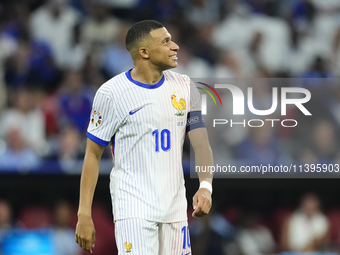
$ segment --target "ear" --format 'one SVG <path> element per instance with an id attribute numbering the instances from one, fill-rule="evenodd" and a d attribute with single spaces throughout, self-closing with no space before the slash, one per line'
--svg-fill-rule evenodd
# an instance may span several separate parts
<path id="1" fill-rule="evenodd" d="M 138 51 L 138 52 L 143 59 L 149 59 L 150 55 L 149 54 L 148 48 L 144 46 L 143 46 L 139 48 Z"/>

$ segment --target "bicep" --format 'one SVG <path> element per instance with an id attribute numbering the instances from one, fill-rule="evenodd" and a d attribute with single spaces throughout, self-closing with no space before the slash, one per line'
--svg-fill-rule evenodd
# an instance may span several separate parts
<path id="1" fill-rule="evenodd" d="M 98 159 L 100 159 L 102 155 L 105 148 L 105 147 L 95 142 L 89 138 L 87 138 L 86 153 L 87 156 L 92 155 L 96 157 Z"/>

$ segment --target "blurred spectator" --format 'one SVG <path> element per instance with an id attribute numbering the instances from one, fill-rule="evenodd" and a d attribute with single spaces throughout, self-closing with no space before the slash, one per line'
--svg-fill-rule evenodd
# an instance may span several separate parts
<path id="1" fill-rule="evenodd" d="M 329 163 L 333 162 L 334 159 L 337 151 L 338 151 L 339 147 L 337 145 L 337 139 L 334 126 L 333 125 L 330 121 L 326 120 L 321 120 L 316 123 L 313 128 L 313 131 L 311 135 L 313 143 L 313 148 L 315 152 L 318 157 L 318 163 L 325 163 L 329 164 Z"/>
<path id="2" fill-rule="evenodd" d="M 5 138 L 6 140 L 6 149 L 0 155 L 0 170 L 4 171 L 24 171 L 35 170 L 39 167 L 40 160 L 39 156 L 31 149 L 27 147 L 20 131 L 15 129 L 8 130 Z"/>
<path id="3" fill-rule="evenodd" d="M 252 20 L 253 30 L 261 35 L 261 39 L 259 47 L 259 60 L 265 69 L 272 73 L 276 73 L 280 71 L 284 67 L 285 63 L 285 57 L 288 51 L 290 37 L 289 28 L 285 21 L 277 17 L 275 10 L 275 3 L 272 1 L 267 1 L 264 6 L 264 15 L 254 16 Z"/>
<path id="4" fill-rule="evenodd" d="M 5 79 L 7 84 L 11 89 L 15 89 L 23 87 L 24 85 L 37 86 L 45 86 L 45 90 L 50 90 L 55 88 L 55 84 L 58 79 L 59 72 L 54 65 L 49 47 L 45 42 L 41 41 L 32 41 L 31 42 L 29 38 L 25 38 L 19 42 L 18 49 L 13 57 L 9 58 L 6 64 L 5 75 Z"/>
<path id="5" fill-rule="evenodd" d="M 234 228 L 223 215 L 217 212 L 212 212 L 208 220 L 209 220 L 209 225 L 210 231 L 209 242 L 207 246 L 207 252 L 210 254 L 219 255 L 223 255 L 224 253 L 224 248 L 234 242 L 236 232 Z"/>
<path id="6" fill-rule="evenodd" d="M 59 73 L 55 67 L 51 50 L 47 42 L 36 38 L 32 38 L 29 27 L 30 15 L 29 3 L 26 1 L 16 1 L 16 3 L 10 3 L 8 8 L 10 12 L 9 19 L 4 28 L 4 34 L 13 39 L 17 43 L 18 47 L 16 54 L 7 61 L 5 77 L 8 86 L 12 88 L 20 87 L 27 84 L 36 86 L 41 85 L 54 89 L 53 86 L 58 78 Z"/>
<path id="7" fill-rule="evenodd" d="M 235 51 L 243 50 L 247 48 L 254 34 L 251 17 L 247 8 L 239 3 L 241 8 L 236 8 L 237 11 L 228 13 L 221 22 L 214 26 L 213 39 L 214 45 L 218 48 L 224 50 L 228 49 L 234 52 Z"/>
<path id="8" fill-rule="evenodd" d="M 56 204 L 54 211 L 54 222 L 53 226 L 54 232 L 54 239 L 56 251 L 56 254 L 61 255 L 79 255 L 82 250 L 75 241 L 75 230 L 71 227 L 71 223 L 74 216 L 75 216 L 75 212 L 71 206 L 67 201 L 61 201 Z"/>
<path id="9" fill-rule="evenodd" d="M 290 17 L 293 23 L 295 28 L 300 32 L 302 32 L 310 29 L 314 22 L 316 11 L 316 9 L 313 3 L 313 1 L 307 0 L 291 0 L 289 4 L 290 12 L 289 10 Z"/>
<path id="10" fill-rule="evenodd" d="M 136 15 L 137 15 L 136 20 L 151 19 L 159 20 L 161 22 L 166 22 L 172 19 L 175 14 L 181 9 L 181 1 L 177 0 L 145 0 L 143 1 L 139 1 L 139 3 L 136 9 L 137 9 Z"/>
<path id="11" fill-rule="evenodd" d="M 5 200 L 0 198 L 0 249 L 2 240 L 5 236 L 8 231 L 9 230 L 13 227 L 12 224 L 12 209 L 9 203 Z"/>
<path id="12" fill-rule="evenodd" d="M 24 144 L 35 150 L 38 154 L 43 155 L 48 152 L 48 144 L 46 143 L 45 126 L 44 118 L 41 110 L 37 106 L 32 93 L 25 90 L 19 90 L 16 95 L 14 108 L 10 108 L 4 111 L 0 119 L 0 137 L 4 137 L 10 131 L 14 129 L 17 130 L 24 141 Z"/>
<path id="13" fill-rule="evenodd" d="M 6 104 L 7 102 L 7 97 L 5 80 L 4 78 L 5 74 L 4 65 L 5 61 L 14 54 L 17 49 L 17 43 L 12 37 L 1 31 L 1 29 L 3 25 L 1 19 L 0 22 L 0 113 L 2 109 Z M 0 9 L 0 15 L 4 15 L 3 14 Z"/>
<path id="14" fill-rule="evenodd" d="M 234 241 L 236 232 L 233 226 L 229 222 L 223 215 L 216 211 L 210 212 L 209 216 L 206 217 L 199 220 L 192 218 L 191 214 L 192 212 L 192 208 L 189 208 L 189 217 L 190 235 L 191 239 L 190 240 L 192 244 L 192 249 L 195 254 L 204 255 L 206 254 L 221 255 L 225 254 L 224 249 Z"/>
<path id="15" fill-rule="evenodd" d="M 249 165 L 256 165 L 266 164 L 277 165 L 282 161 L 285 156 L 280 146 L 281 146 L 275 134 L 275 128 L 272 127 L 270 123 L 265 123 L 261 128 L 255 127 L 251 127 L 249 137 L 244 140 L 243 142 L 236 146 L 235 155 L 236 159 L 242 160 Z"/>
<path id="16" fill-rule="evenodd" d="M 292 216 L 288 218 L 284 225 L 282 232 L 281 239 L 281 248 L 283 251 L 302 252 L 313 252 L 320 251 L 327 243 L 328 238 L 329 224 L 327 219 L 325 215 L 321 212 L 319 199 L 314 193 L 309 193 L 304 195 L 300 203 L 300 208 L 294 212 Z"/>
<path id="17" fill-rule="evenodd" d="M 272 99 L 276 96 L 273 90 L 268 74 L 266 71 L 261 70 L 261 71 L 256 72 L 254 75 L 254 79 L 252 79 L 251 83 L 248 83 L 248 86 L 252 88 L 252 98 L 251 100 L 253 108 L 257 110 L 266 110 L 270 109 L 273 105 L 274 100 Z M 280 116 L 278 112 L 278 110 L 275 111 L 275 112 L 271 114 L 271 117 L 275 117 L 279 118 Z M 257 116 L 250 112 L 249 111 L 249 116 Z M 250 97 L 249 93 L 247 97 Z"/>
<path id="18" fill-rule="evenodd" d="M 83 79 L 84 77 L 84 82 L 94 91 L 96 91 L 105 81 L 104 75 L 101 69 L 100 65 L 97 64 L 94 59 L 93 56 L 88 55 L 85 61 L 84 67 L 82 71 Z"/>
<path id="19" fill-rule="evenodd" d="M 340 128 L 340 86 L 336 85 L 338 86 L 334 86 L 334 88 L 329 90 L 329 94 L 327 94 L 323 99 L 323 103 L 324 101 L 325 105 L 330 113 L 335 122 L 336 126 L 336 129 Z"/>
<path id="20" fill-rule="evenodd" d="M 204 25 L 202 26 L 201 26 L 197 33 L 196 38 L 197 36 L 196 41 L 190 48 L 191 48 L 194 55 L 203 59 L 208 62 L 211 66 L 215 64 L 218 55 L 218 51 L 214 46 L 212 42 L 213 26 L 209 25 Z"/>
<path id="21" fill-rule="evenodd" d="M 78 130 L 70 126 L 71 127 L 64 127 L 60 135 L 59 143 L 58 154 L 59 163 L 63 171 L 69 173 L 73 173 L 77 172 L 78 173 L 81 168 L 82 163 L 82 159 L 83 153 L 82 155 L 80 149 L 81 143 L 81 136 Z"/>
<path id="22" fill-rule="evenodd" d="M 189 0 L 185 5 L 186 14 L 188 18 L 189 21 L 193 24 L 198 27 L 200 27 L 203 25 L 211 25 L 215 24 L 218 20 L 219 16 L 217 14 L 219 13 L 220 3 L 218 0 Z"/>
<path id="23" fill-rule="evenodd" d="M 191 49 L 189 49 L 185 47 L 181 47 L 178 53 L 178 67 L 175 68 L 174 71 L 179 73 L 188 75 L 191 78 L 206 78 L 211 76 L 212 75 L 212 71 L 210 66 L 208 62 L 201 58 L 194 56 L 190 50 Z"/>
<path id="24" fill-rule="evenodd" d="M 324 58 L 330 58 L 332 53 L 332 46 L 336 36 L 337 30 L 339 26 L 339 18 L 340 2 L 332 0 L 311 0 L 316 9 L 316 13 L 314 21 L 313 32 L 315 36 L 314 39 L 319 43 L 322 48 L 324 53 L 321 57 Z"/>
<path id="25" fill-rule="evenodd" d="M 105 4 L 109 7 L 110 7 L 114 8 L 118 10 L 124 14 L 126 14 L 138 4 L 138 0 L 127 0 L 123 1 L 119 0 L 101 0 L 99 1 L 103 4 Z"/>
<path id="26" fill-rule="evenodd" d="M 0 232 L 1 234 L 1 230 L 7 230 L 12 228 L 12 209 L 10 205 L 6 200 L 2 199 L 0 199 Z M 1 236 L 0 238 L 1 240 Z"/>
<path id="27" fill-rule="evenodd" d="M 331 65 L 332 72 L 337 76 L 340 74 L 340 28 L 338 28 L 336 34 L 333 44 L 332 50 Z"/>
<path id="28" fill-rule="evenodd" d="M 85 46 L 87 45 L 82 44 L 80 38 L 80 26 L 78 23 L 73 29 L 72 34 L 72 38 L 68 48 L 65 49 L 65 57 L 63 66 L 63 70 L 75 70 L 79 71 L 83 68 L 85 63 L 86 57 L 88 54 L 88 47 Z"/>
<path id="29" fill-rule="evenodd" d="M 81 40 L 83 44 L 87 45 L 90 51 L 100 56 L 103 54 L 103 50 L 110 44 L 114 43 L 117 39 L 118 36 L 121 29 L 122 24 L 120 20 L 110 15 L 110 9 L 106 6 L 100 3 L 93 3 L 90 16 L 86 18 L 81 28 Z"/>
<path id="30" fill-rule="evenodd" d="M 299 32 L 296 27 L 291 27 L 290 36 L 291 35 L 289 48 L 286 56 L 285 65 L 284 69 L 285 69 L 293 76 L 298 76 L 306 72 L 312 64 L 314 60 L 321 51 L 320 46 L 308 32 Z"/>
<path id="31" fill-rule="evenodd" d="M 313 61 L 308 71 L 301 76 L 304 78 L 329 78 L 333 77 L 333 76 L 330 71 L 329 66 L 329 61 L 319 56 L 317 56 Z M 307 80 L 306 85 L 307 86 L 311 87 L 320 85 L 321 84 L 310 81 Z"/>
<path id="32" fill-rule="evenodd" d="M 47 93 L 41 89 L 39 90 L 34 91 L 34 97 L 42 112 L 44 117 L 45 123 L 46 136 L 48 140 L 53 139 L 59 133 L 58 124 L 58 120 L 59 116 L 58 107 L 59 99 L 57 94 L 55 93 Z"/>
<path id="33" fill-rule="evenodd" d="M 317 154 L 313 152 L 310 148 L 304 148 L 299 150 L 298 161 L 299 163 L 304 164 L 317 164 L 318 162 Z"/>
<path id="34" fill-rule="evenodd" d="M 257 215 L 253 214 L 245 215 L 237 236 L 237 240 L 238 246 L 240 250 L 242 255 L 256 255 L 273 254 L 275 250 L 275 243 L 272 235 L 270 231 L 261 223 L 260 219 Z"/>
<path id="35" fill-rule="evenodd" d="M 67 52 L 72 42 L 72 32 L 75 25 L 79 22 L 80 18 L 80 13 L 72 7 L 68 5 L 68 0 L 48 0 L 45 4 L 32 13 L 31 18 L 31 31 L 33 38 L 45 41 L 51 47 L 55 62 L 56 62 L 59 67 L 62 67 L 65 62 L 65 58 L 67 58 Z"/>
<path id="36" fill-rule="evenodd" d="M 227 50 L 222 52 L 219 56 L 218 61 L 215 67 L 215 73 L 212 77 L 221 78 L 238 78 L 243 77 L 243 72 L 239 62 L 235 55 L 232 51 Z"/>
<path id="37" fill-rule="evenodd" d="M 133 67 L 133 62 L 130 53 L 126 50 L 125 41 L 126 34 L 131 25 L 127 24 L 123 24 L 119 33 L 118 37 L 116 41 L 112 42 L 112 45 L 108 47 L 104 54 L 103 58 L 102 67 L 109 77 L 112 77 L 120 73 L 128 70 Z"/>
<path id="38" fill-rule="evenodd" d="M 68 71 L 65 76 L 60 93 L 59 103 L 61 112 L 59 118 L 59 123 L 60 127 L 64 127 L 68 125 L 74 126 L 83 135 L 87 129 L 87 127 L 89 122 L 92 105 L 93 92 L 86 87 L 85 86 L 81 72 L 73 71 Z"/>

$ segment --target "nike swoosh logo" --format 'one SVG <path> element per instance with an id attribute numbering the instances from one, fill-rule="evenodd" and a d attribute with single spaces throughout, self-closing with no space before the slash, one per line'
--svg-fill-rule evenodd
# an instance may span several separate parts
<path id="1" fill-rule="evenodd" d="M 129 112 L 130 115 L 136 114 L 135 113 L 143 108 L 144 108 L 144 106 L 136 110 L 132 111 Z"/>

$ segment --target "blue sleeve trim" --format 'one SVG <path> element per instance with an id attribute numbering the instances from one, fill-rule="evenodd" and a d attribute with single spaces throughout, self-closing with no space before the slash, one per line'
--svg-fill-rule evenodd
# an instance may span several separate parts
<path id="1" fill-rule="evenodd" d="M 189 112 L 187 116 L 186 132 L 188 133 L 190 131 L 195 129 L 204 127 L 205 128 L 206 126 L 203 119 L 201 112 L 202 111 L 192 111 L 194 112 Z"/>
<path id="2" fill-rule="evenodd" d="M 87 133 L 87 137 L 98 144 L 106 147 L 107 145 L 108 147 L 109 142 L 107 141 L 102 140 L 93 135 L 88 132 Z"/>

